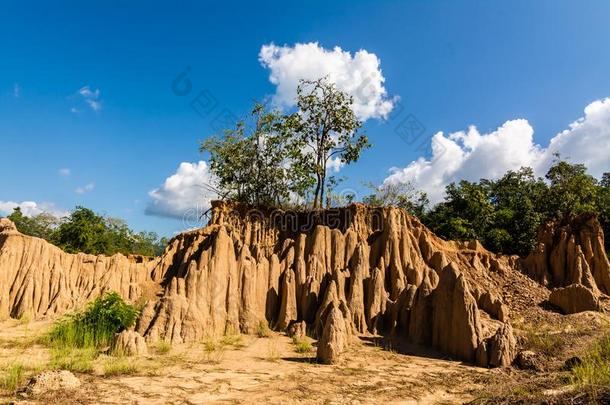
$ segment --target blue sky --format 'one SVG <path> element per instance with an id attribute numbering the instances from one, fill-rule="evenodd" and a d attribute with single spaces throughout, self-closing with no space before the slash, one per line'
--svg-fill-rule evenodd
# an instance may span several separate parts
<path id="1" fill-rule="evenodd" d="M 330 54 L 336 46 L 353 57 L 360 49 L 377 58 L 385 92 L 382 97 L 394 107 L 386 119 L 368 118 L 365 128 L 374 146 L 354 165 L 340 170 L 348 179 L 344 186 L 362 191 L 361 181 L 413 181 L 420 186 L 442 191 L 442 184 L 459 177 L 495 176 L 497 172 L 524 162 L 539 166 L 540 174 L 548 163 L 551 138 L 561 153 L 590 164 L 595 175 L 610 170 L 610 112 L 610 45 L 610 3 L 601 1 L 530 1 L 490 2 L 451 1 L 249 2 L 87 2 L 46 2 L 8 1 L 0 5 L 0 204 L 33 202 L 46 209 L 69 210 L 78 204 L 127 220 L 132 227 L 171 235 L 185 226 L 180 219 L 150 214 L 151 190 L 160 189 L 182 162 L 195 164 L 207 158 L 198 152 L 199 141 L 215 132 L 217 114 L 226 110 L 236 117 L 246 113 L 254 100 L 277 94 L 280 88 L 268 80 L 272 69 L 258 61 L 262 46 L 274 44 L 290 55 L 296 44 L 314 44 Z M 416 144 L 436 138 L 447 153 L 435 159 L 429 150 L 404 141 L 396 127 L 411 113 L 423 127 Z M 216 102 L 214 110 L 202 117 L 189 104 L 203 90 Z M 187 68 L 192 91 L 181 97 L 172 91 L 172 81 Z M 277 67 L 280 74 L 296 67 Z M 571 132 L 559 140 L 558 133 L 565 130 Z M 582 117 L 577 129 L 569 125 Z M 505 158 L 509 161 L 490 167 Z"/>

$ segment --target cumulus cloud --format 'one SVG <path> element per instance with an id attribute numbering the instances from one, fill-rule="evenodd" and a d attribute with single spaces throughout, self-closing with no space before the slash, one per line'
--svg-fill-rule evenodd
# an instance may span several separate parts
<path id="1" fill-rule="evenodd" d="M 20 207 L 23 215 L 30 217 L 43 213 L 48 213 L 59 218 L 69 215 L 69 212 L 64 210 L 59 209 L 52 203 L 37 203 L 33 201 L 24 201 L 20 202 L 8 201 L 0 201 L 0 212 L 6 215 L 10 215 L 16 207 Z"/>
<path id="2" fill-rule="evenodd" d="M 562 156 L 567 157 L 573 162 L 584 163 L 591 174 L 599 178 L 605 172 L 610 171 L 610 98 L 595 101 L 584 108 L 585 115 L 574 122 L 566 129 L 552 138 L 543 160 L 541 170 L 548 168 L 555 152 L 559 152 Z"/>
<path id="3" fill-rule="evenodd" d="M 78 187 L 75 189 L 75 193 L 80 194 L 85 194 L 94 190 L 95 186 L 95 184 L 93 183 L 89 183 L 85 185 Z"/>
<path id="4" fill-rule="evenodd" d="M 80 94 L 85 102 L 93 111 L 98 112 L 102 110 L 102 104 L 100 98 L 101 93 L 99 89 L 93 90 L 87 85 L 78 90 L 78 94 Z M 74 113 L 79 113 L 78 109 L 72 107 L 71 111 Z"/>
<path id="5" fill-rule="evenodd" d="M 341 158 L 337 157 L 332 157 L 327 163 L 327 172 L 333 172 L 338 173 L 345 164 L 341 160 Z"/>
<path id="6" fill-rule="evenodd" d="M 71 172 L 69 168 L 61 168 L 63 169 L 59 169 L 58 174 L 63 177 L 67 177 L 70 176 Z"/>
<path id="7" fill-rule="evenodd" d="M 269 80 L 277 87 L 274 97 L 275 103 L 286 108 L 295 105 L 296 91 L 300 79 L 313 80 L 323 77 L 328 77 L 330 81 L 336 84 L 337 88 L 348 93 L 354 97 L 354 109 L 359 119 L 364 120 L 371 118 L 386 118 L 394 107 L 395 99 L 388 98 L 387 92 L 384 86 L 385 79 L 381 71 L 379 58 L 373 53 L 363 50 L 356 51 L 353 55 L 337 46 L 331 50 L 323 48 L 316 42 L 298 43 L 293 46 L 278 46 L 274 44 L 263 45 L 259 54 L 259 60 L 262 65 L 270 70 Z"/>
<path id="8" fill-rule="evenodd" d="M 569 127 L 552 138 L 546 148 L 542 147 L 534 142 L 534 130 L 527 120 L 519 119 L 508 121 L 491 133 L 481 133 L 473 125 L 466 131 L 455 132 L 446 135 L 442 132 L 436 133 L 431 140 L 432 156 L 428 158 L 420 157 L 404 168 L 393 168 L 384 183 L 411 182 L 414 186 L 427 192 L 432 203 L 437 203 L 443 200 L 445 186 L 451 182 L 462 180 L 476 181 L 482 178 L 495 179 L 501 176 L 508 170 L 516 170 L 523 166 L 533 167 L 536 175 L 543 176 L 551 165 L 555 152 L 575 163 L 584 163 L 592 175 L 600 177 L 604 171 L 610 170 L 610 162 L 608 151 L 610 151 L 610 97 L 590 104 L 584 109 L 584 116 L 572 123 Z"/>
<path id="9" fill-rule="evenodd" d="M 166 179 L 161 186 L 149 192 L 151 200 L 146 208 L 145 213 L 151 215 L 169 217 L 180 219 L 195 220 L 211 206 L 211 201 L 217 197 L 216 193 L 210 190 L 210 185 L 215 183 L 208 164 L 204 160 L 197 163 L 182 162 L 175 173 Z"/>

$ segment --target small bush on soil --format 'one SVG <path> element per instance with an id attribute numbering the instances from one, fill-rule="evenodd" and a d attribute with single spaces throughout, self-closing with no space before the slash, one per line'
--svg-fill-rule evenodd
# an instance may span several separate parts
<path id="1" fill-rule="evenodd" d="M 54 324 L 47 338 L 53 347 L 68 347 L 85 348 L 92 347 L 99 348 L 109 345 L 114 334 L 130 327 L 134 324 L 139 311 L 133 306 L 127 303 L 114 291 L 96 299 L 83 311 L 66 317 Z"/>
<path id="2" fill-rule="evenodd" d="M 31 319 L 32 318 L 30 314 L 26 313 L 23 313 L 18 319 L 19 324 L 23 325 L 27 325 L 30 323 Z"/>
<path id="3" fill-rule="evenodd" d="M 594 397 L 599 392 L 603 390 L 607 390 L 610 385 L 610 335 L 606 335 L 590 348 L 582 358 L 582 363 L 575 366 L 572 370 L 571 380 L 576 386 L 589 392 Z"/>
<path id="4" fill-rule="evenodd" d="M 0 378 L 0 389 L 7 391 L 15 391 L 22 383 L 24 379 L 25 367 L 20 363 L 11 363 L 2 374 Z"/>

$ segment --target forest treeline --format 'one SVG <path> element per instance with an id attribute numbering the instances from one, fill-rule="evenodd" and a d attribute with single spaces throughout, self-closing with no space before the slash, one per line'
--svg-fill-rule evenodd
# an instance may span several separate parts
<path id="1" fill-rule="evenodd" d="M 27 235 L 42 238 L 70 253 L 79 253 L 111 255 L 118 253 L 152 256 L 161 254 L 167 244 L 167 238 L 160 238 L 155 232 L 136 232 L 130 229 L 124 221 L 117 218 L 102 216 L 87 208 L 78 205 L 68 216 L 60 218 L 48 213 L 43 213 L 29 217 L 24 215 L 18 206 L 8 218 L 13 221 L 20 232 Z"/>
<path id="2" fill-rule="evenodd" d="M 532 168 L 524 167 L 516 171 L 509 171 L 497 180 L 482 179 L 477 182 L 462 181 L 446 186 L 444 201 L 430 208 L 426 194 L 415 189 L 409 184 L 385 184 L 376 188 L 375 192 L 365 198 L 364 202 L 373 205 L 395 205 L 406 209 L 442 238 L 453 240 L 464 240 L 477 239 L 488 249 L 496 253 L 527 255 L 533 248 L 539 226 L 548 219 L 594 212 L 602 225 L 607 250 L 610 245 L 610 174 L 605 172 L 599 180 L 588 173 L 585 165 L 571 163 L 557 156 L 544 178 L 534 176 Z"/>

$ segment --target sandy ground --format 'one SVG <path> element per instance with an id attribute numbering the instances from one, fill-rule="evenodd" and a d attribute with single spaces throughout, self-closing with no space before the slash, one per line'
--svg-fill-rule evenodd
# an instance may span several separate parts
<path id="1" fill-rule="evenodd" d="M 481 390 L 481 385 L 493 371 L 472 367 L 453 361 L 422 356 L 435 355 L 412 347 L 389 348 L 378 340 L 370 337 L 359 337 L 351 346 L 343 361 L 337 365 L 319 365 L 314 362 L 315 351 L 299 355 L 290 337 L 278 334 L 269 337 L 239 336 L 231 344 L 212 350 L 203 342 L 173 346 L 169 352 L 160 355 L 151 347 L 151 355 L 145 358 L 130 358 L 129 363 L 137 365 L 137 370 L 128 375 L 106 376 L 99 368 L 89 373 L 75 373 L 82 383 L 81 387 L 71 391 L 57 392 L 41 397 L 24 400 L 6 391 L 0 397 L 0 401 L 22 403 L 151 404 L 268 403 L 322 403 L 326 404 L 359 403 L 399 403 L 403 404 L 460 403 L 473 399 L 473 392 Z M 27 366 L 29 375 L 48 368 L 49 350 L 33 341 L 48 328 L 49 322 L 22 322 L 10 320 L 0 323 L 0 364 L 5 365 L 18 361 Z"/>

